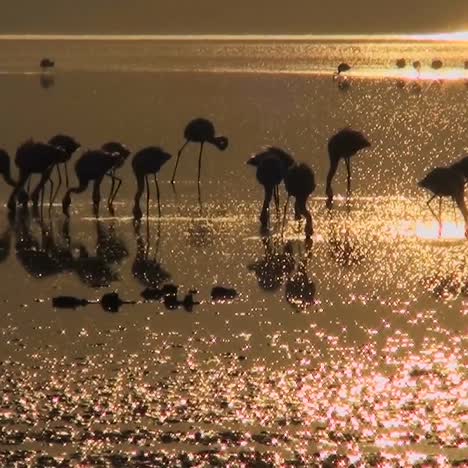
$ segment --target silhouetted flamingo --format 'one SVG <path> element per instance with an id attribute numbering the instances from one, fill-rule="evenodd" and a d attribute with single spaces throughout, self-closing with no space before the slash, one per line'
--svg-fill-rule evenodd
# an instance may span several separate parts
<path id="1" fill-rule="evenodd" d="M 293 157 L 281 149 L 274 147 L 268 147 L 263 151 L 251 157 L 246 163 L 257 167 L 256 176 L 257 180 L 264 188 L 264 200 L 260 216 L 260 220 L 263 227 L 267 226 L 269 218 L 269 206 L 272 198 L 274 197 L 277 210 L 279 203 L 278 185 L 283 181 L 288 169 L 294 162 Z"/>
<path id="2" fill-rule="evenodd" d="M 101 146 L 101 150 L 118 157 L 119 161 L 106 175 L 111 178 L 110 204 L 112 204 L 120 188 L 122 181 L 120 178 L 115 175 L 116 170 L 122 167 L 126 160 L 132 152 L 123 144 L 118 142 L 111 141 L 106 143 Z M 114 192 L 115 183 L 117 180 L 117 187 Z"/>
<path id="3" fill-rule="evenodd" d="M 456 203 L 461 212 L 465 222 L 465 236 L 468 237 L 468 212 L 464 198 L 464 190 L 465 180 L 462 172 L 453 167 L 437 167 L 429 172 L 422 180 L 418 182 L 419 186 L 432 192 L 433 196 L 428 200 L 427 204 L 431 212 L 438 221 L 441 230 L 442 222 L 441 217 L 442 197 L 451 197 Z M 430 204 L 435 197 L 439 197 L 439 217 L 435 214 Z"/>
<path id="4" fill-rule="evenodd" d="M 94 181 L 93 198 L 93 204 L 94 214 L 98 216 L 100 200 L 100 186 L 105 175 L 109 175 L 112 179 L 116 177 L 110 174 L 115 165 L 121 164 L 123 157 L 108 153 L 102 150 L 91 150 L 84 153 L 78 160 L 75 165 L 75 170 L 79 183 L 78 187 L 70 187 L 63 198 L 62 205 L 63 213 L 69 217 L 69 207 L 71 203 L 71 193 L 81 193 L 85 191 L 91 181 Z M 111 193 L 108 200 L 108 207 L 112 212 L 112 203 L 113 199 Z"/>
<path id="5" fill-rule="evenodd" d="M 279 210 L 279 194 L 278 189 L 279 185 L 283 180 L 288 168 L 294 163 L 293 157 L 283 150 L 277 147 L 269 146 L 262 151 L 253 155 L 247 160 L 247 164 L 251 165 L 257 168 L 257 180 L 264 186 L 265 192 L 265 199 L 260 219 L 263 226 L 268 222 L 268 211 L 271 198 L 274 197 L 276 209 Z M 270 160 L 277 160 L 276 164 Z M 273 191 L 269 193 L 272 187 Z"/>
<path id="6" fill-rule="evenodd" d="M 147 190 L 146 207 L 147 217 L 149 217 L 149 205 L 150 193 L 148 176 L 153 174 L 155 183 L 157 196 L 159 217 L 161 216 L 160 201 L 160 193 L 157 178 L 157 174 L 164 163 L 165 164 L 172 156 L 161 149 L 162 148 L 155 147 L 147 147 L 137 152 L 134 156 L 132 162 L 133 169 L 137 182 L 137 191 L 135 195 L 135 202 L 133 210 L 134 219 L 141 219 L 142 213 L 139 203 L 140 199 L 145 188 L 145 181 L 146 183 L 146 192 Z"/>
<path id="7" fill-rule="evenodd" d="M 414 61 L 412 65 L 413 65 L 413 67 L 416 71 L 418 75 L 418 79 L 419 78 L 421 69 L 422 66 L 420 61 Z"/>
<path id="8" fill-rule="evenodd" d="M 75 152 L 81 145 L 72 137 L 68 135 L 62 134 L 58 134 L 49 139 L 48 143 L 56 147 L 63 149 L 68 155 L 68 159 L 64 162 L 66 185 L 68 189 L 69 186 L 69 180 L 67 163 L 71 158 Z M 59 165 L 57 165 L 57 170 L 59 177 L 59 186 L 57 189 L 57 191 L 60 186 L 61 177 Z"/>
<path id="9" fill-rule="evenodd" d="M 464 176 L 466 182 L 467 180 L 468 182 L 468 155 L 461 158 L 461 159 L 450 166 L 458 171 Z"/>
<path id="10" fill-rule="evenodd" d="M 367 139 L 361 132 L 353 130 L 349 128 L 346 128 L 341 130 L 329 139 L 328 148 L 330 163 L 330 168 L 327 177 L 326 186 L 327 206 L 331 207 L 333 199 L 333 192 L 331 183 L 336 172 L 340 159 L 344 159 L 346 164 L 348 176 L 347 179 L 347 184 L 348 196 L 351 191 L 351 175 L 350 158 L 362 149 L 369 147 L 370 143 Z"/>
<path id="11" fill-rule="evenodd" d="M 401 58 L 396 60 L 396 64 L 397 68 L 401 69 L 405 68 L 407 64 L 405 59 L 403 58 Z"/>
<path id="12" fill-rule="evenodd" d="M 302 163 L 298 164 L 295 164 L 289 168 L 284 180 L 288 198 L 284 208 L 283 225 L 284 226 L 288 203 L 291 196 L 295 197 L 295 218 L 300 219 L 303 215 L 306 219 L 305 232 L 306 238 L 308 239 L 312 236 L 313 232 L 312 218 L 310 213 L 307 208 L 307 203 L 308 197 L 312 194 L 316 187 L 315 179 L 313 170 L 306 163 Z"/>
<path id="13" fill-rule="evenodd" d="M 41 174 L 41 181 L 34 191 L 31 197 L 35 205 L 37 205 L 38 199 L 38 195 L 43 186 L 45 181 L 49 180 L 51 187 L 51 194 L 49 202 L 51 206 L 53 198 L 53 182 L 50 178 L 50 174 L 53 168 L 56 164 L 63 163 L 68 157 L 66 152 L 49 144 L 36 142 L 30 140 L 21 145 L 17 150 L 15 160 L 16 165 L 19 169 L 19 176 L 18 181 L 10 196 L 7 206 L 10 211 L 14 213 L 16 206 L 16 197 L 23 187 L 29 177 L 33 174 Z M 42 207 L 42 199 L 41 201 L 41 209 Z"/>
<path id="14" fill-rule="evenodd" d="M 228 146 L 228 138 L 223 136 L 216 136 L 215 129 L 213 123 L 206 119 L 202 118 L 197 118 L 188 123 L 184 132 L 185 142 L 178 152 L 171 183 L 174 183 L 179 160 L 183 150 L 189 142 L 200 143 L 200 149 L 198 165 L 198 183 L 200 183 L 201 171 L 201 162 L 204 143 L 210 143 L 216 146 L 220 150 L 224 151 Z"/>
<path id="15" fill-rule="evenodd" d="M 334 78 L 335 79 L 341 75 L 341 74 L 351 70 L 351 66 L 348 64 L 344 62 L 343 62 L 338 65 L 337 70 L 334 74 L 333 76 Z"/>

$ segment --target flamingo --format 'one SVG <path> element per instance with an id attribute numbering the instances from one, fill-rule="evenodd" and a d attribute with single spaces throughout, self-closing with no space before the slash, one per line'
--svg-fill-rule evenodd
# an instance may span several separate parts
<path id="1" fill-rule="evenodd" d="M 94 181 L 93 198 L 93 210 L 96 217 L 98 215 L 100 200 L 100 186 L 105 175 L 109 175 L 113 180 L 116 177 L 110 173 L 115 166 L 121 164 L 124 157 L 112 153 L 108 153 L 102 150 L 89 150 L 82 155 L 76 163 L 75 170 L 79 183 L 78 187 L 73 187 L 69 188 L 64 197 L 62 203 L 63 213 L 69 218 L 69 207 L 71 203 L 71 193 L 81 193 L 85 191 L 91 181 Z M 109 209 L 112 213 L 112 203 L 115 197 L 115 192 L 109 195 L 108 202 Z"/>
<path id="2" fill-rule="evenodd" d="M 49 203 L 50 207 L 53 200 L 53 188 L 54 184 L 50 178 L 50 174 L 54 166 L 64 162 L 68 157 L 66 152 L 60 148 L 55 147 L 49 144 L 37 142 L 30 140 L 21 145 L 17 150 L 15 160 L 16 165 L 19 169 L 19 179 L 10 196 L 7 205 L 10 212 L 14 212 L 16 207 L 16 197 L 32 174 L 41 174 L 41 180 L 31 197 L 36 207 L 38 200 L 38 195 L 47 180 L 51 183 L 51 193 Z M 41 209 L 43 203 L 41 199 Z"/>
<path id="3" fill-rule="evenodd" d="M 134 156 L 132 162 L 133 169 L 137 182 L 137 191 L 135 195 L 135 202 L 133 210 L 134 219 L 141 219 L 142 213 L 139 202 L 144 190 L 146 181 L 146 192 L 147 190 L 146 207 L 147 217 L 149 217 L 149 205 L 150 193 L 148 176 L 153 174 L 155 183 L 157 196 L 159 217 L 161 216 L 160 201 L 160 193 L 157 178 L 157 174 L 162 166 L 171 158 L 171 155 L 165 152 L 159 147 L 147 147 L 137 152 Z"/>
<path id="4" fill-rule="evenodd" d="M 351 191 L 351 173 L 350 158 L 362 149 L 372 146 L 367 139 L 361 132 L 347 128 L 341 130 L 329 139 L 328 145 L 328 149 L 330 161 L 330 168 L 327 177 L 326 186 L 327 206 L 331 207 L 333 200 L 333 192 L 331 183 L 336 172 L 340 159 L 344 159 L 346 164 L 348 176 L 347 179 L 347 190 L 349 195 Z"/>
<path id="5" fill-rule="evenodd" d="M 65 171 L 66 186 L 69 187 L 69 180 L 67 163 L 71 158 L 75 152 L 79 149 L 81 145 L 72 137 L 68 135 L 62 134 L 58 134 L 49 139 L 48 143 L 53 146 L 62 148 L 67 153 L 68 159 L 63 163 Z M 61 181 L 61 175 L 59 165 L 57 165 L 57 170 L 59 178 L 59 188 Z"/>
<path id="6" fill-rule="evenodd" d="M 120 188 L 122 181 L 120 178 L 115 175 L 116 170 L 122 167 L 129 156 L 131 152 L 125 145 L 119 142 L 111 141 L 106 143 L 101 146 L 101 150 L 114 155 L 119 158 L 119 162 L 115 165 L 111 171 L 106 175 L 111 178 L 111 184 L 110 199 L 112 203 L 116 196 Z M 114 192 L 115 183 L 117 180 L 117 187 Z"/>
<path id="7" fill-rule="evenodd" d="M 67 189 L 69 184 L 68 178 L 67 161 L 71 159 L 72 156 L 81 145 L 73 138 L 67 135 L 59 134 L 51 138 L 48 142 L 48 144 L 66 152 L 66 159 L 62 162 L 65 168 L 66 180 Z M 50 172 L 44 172 L 37 186 L 33 191 L 31 196 L 34 206 L 37 206 L 39 194 L 43 192 L 44 186 L 50 178 L 53 169 L 52 167 Z M 54 202 L 62 183 L 62 178 L 60 168 L 60 162 L 55 165 L 57 169 L 58 177 L 58 184 L 52 196 L 51 203 Z M 31 179 L 29 179 L 28 184 L 29 184 Z"/>
<path id="8" fill-rule="evenodd" d="M 343 73 L 344 73 L 351 70 L 352 67 L 348 64 L 344 62 L 343 62 L 338 65 L 337 70 L 334 74 L 334 79 L 335 79 Z"/>
<path id="9" fill-rule="evenodd" d="M 289 199 L 291 196 L 295 198 L 295 218 L 299 220 L 302 216 L 306 218 L 305 233 L 306 239 L 310 239 L 313 233 L 313 227 L 311 215 L 307 208 L 307 202 L 308 198 L 314 191 L 316 187 L 315 179 L 313 170 L 306 163 L 299 163 L 290 167 L 285 177 L 285 185 L 288 196 L 284 209 L 283 226 L 285 221 Z"/>
<path id="10" fill-rule="evenodd" d="M 277 210 L 279 206 L 279 201 L 278 186 L 283 181 L 288 169 L 294 162 L 293 157 L 283 150 L 279 148 L 270 146 L 261 152 L 254 155 L 247 161 L 247 164 L 257 167 L 256 176 L 259 183 L 263 185 L 265 194 L 263 206 L 261 211 L 260 220 L 262 227 L 266 227 L 269 219 L 269 206 L 272 198 L 274 197 Z"/>
<path id="11" fill-rule="evenodd" d="M 420 61 L 414 61 L 412 64 L 414 69 L 416 70 L 419 79 L 421 68 L 422 66 Z"/>
<path id="12" fill-rule="evenodd" d="M 432 214 L 438 220 L 441 231 L 442 225 L 441 213 L 442 205 L 442 197 L 451 197 L 456 203 L 465 221 L 465 237 L 468 237 L 468 212 L 464 198 L 464 191 L 465 179 L 462 172 L 456 167 L 437 167 L 430 171 L 422 180 L 418 182 L 419 186 L 429 191 L 434 195 L 428 200 L 427 204 Z M 439 217 L 435 214 L 430 204 L 435 197 L 439 197 Z"/>
<path id="13" fill-rule="evenodd" d="M 461 159 L 450 166 L 451 168 L 455 169 L 461 173 L 465 179 L 466 180 L 468 180 L 468 155 L 465 156 L 461 158 Z"/>
<path id="14" fill-rule="evenodd" d="M 205 143 L 210 143 L 217 147 L 219 150 L 224 151 L 228 146 L 228 138 L 223 136 L 216 136 L 215 128 L 212 122 L 203 118 L 197 118 L 189 122 L 184 131 L 185 142 L 178 152 L 173 174 L 171 181 L 172 185 L 174 183 L 177 169 L 180 157 L 186 145 L 190 142 L 200 143 L 200 150 L 198 164 L 198 183 L 200 183 L 201 171 L 201 164 L 203 149 Z"/>

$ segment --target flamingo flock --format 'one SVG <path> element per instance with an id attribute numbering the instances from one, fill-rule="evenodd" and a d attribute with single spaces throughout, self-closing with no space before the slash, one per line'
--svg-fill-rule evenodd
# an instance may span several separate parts
<path id="1" fill-rule="evenodd" d="M 101 185 L 105 177 L 111 178 L 111 188 L 107 200 L 108 211 L 114 215 L 113 204 L 123 181 L 117 174 L 133 152 L 120 142 L 111 141 L 104 144 L 98 149 L 84 150 L 76 160 L 75 167 L 77 185 L 70 187 L 67 164 L 80 147 L 79 143 L 70 136 L 60 134 L 53 137 L 46 143 L 29 140 L 19 146 L 14 159 L 19 174 L 16 180 L 12 177 L 9 156 L 4 150 L 0 150 L 0 173 L 12 190 L 7 202 L 10 215 L 14 216 L 18 204 L 26 207 L 30 200 L 34 208 L 40 207 L 42 215 L 46 185 L 50 185 L 49 204 L 50 210 L 62 183 L 61 165 L 64 165 L 66 191 L 62 201 L 62 212 L 69 218 L 72 196 L 82 193 L 92 184 L 92 203 L 94 216 L 98 217 L 101 199 Z M 255 167 L 257 180 L 264 190 L 264 197 L 259 219 L 262 229 L 268 229 L 270 218 L 270 207 L 272 200 L 278 216 L 280 209 L 279 187 L 283 183 L 287 194 L 282 223 L 284 229 L 290 197 L 294 198 L 295 220 L 305 219 L 304 233 L 307 240 L 313 236 L 313 218 L 307 206 L 309 198 L 316 189 L 315 173 L 307 163 L 296 161 L 294 157 L 283 149 L 270 145 L 248 159 L 247 164 Z M 429 208 L 437 220 L 441 222 L 441 197 L 451 197 L 465 220 L 466 233 L 468 238 L 468 212 L 464 198 L 465 182 L 468 178 L 468 156 L 448 167 L 438 167 L 429 172 L 417 185 L 431 192 L 432 196 L 428 203 Z M 137 186 L 132 213 L 135 221 L 139 221 L 144 215 L 140 205 L 141 199 L 146 190 L 146 217 L 149 218 L 151 191 L 150 176 L 153 176 L 159 215 L 161 217 L 161 203 L 160 190 L 157 177 L 160 170 L 171 158 L 171 154 L 156 146 L 150 146 L 134 152 L 131 163 Z M 349 128 L 343 128 L 328 139 L 329 168 L 326 178 L 326 208 L 333 208 L 334 193 L 332 186 L 340 161 L 344 160 L 347 172 L 347 196 L 351 196 L 351 158 L 372 145 L 369 140 L 362 132 Z M 198 118 L 189 122 L 184 131 L 185 142 L 178 152 L 170 184 L 175 184 L 175 178 L 182 153 L 189 142 L 200 144 L 197 183 L 201 184 L 202 157 L 205 144 L 211 144 L 221 151 L 227 150 L 229 142 L 227 137 L 217 135 L 214 124 L 206 119 Z M 30 191 L 30 182 L 33 175 L 41 176 L 34 190 Z M 433 211 L 431 203 L 437 196 L 439 200 L 439 214 Z M 57 187 L 51 178 L 54 168 L 58 176 Z"/>

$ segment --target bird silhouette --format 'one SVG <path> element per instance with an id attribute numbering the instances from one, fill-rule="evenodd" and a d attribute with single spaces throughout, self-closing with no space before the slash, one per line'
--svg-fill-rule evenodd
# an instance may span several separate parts
<path id="1" fill-rule="evenodd" d="M 279 148 L 270 146 L 261 152 L 253 155 L 246 163 L 257 168 L 256 173 L 257 180 L 264 188 L 264 200 L 260 216 L 260 222 L 263 227 L 267 226 L 269 219 L 269 208 L 272 198 L 274 198 L 277 210 L 279 209 L 279 198 L 278 187 L 285 177 L 289 167 L 294 163 L 293 157 L 283 150 Z"/>
<path id="2" fill-rule="evenodd" d="M 160 148 L 156 147 L 147 147 L 137 152 L 134 156 L 132 162 L 132 166 L 137 182 L 137 191 L 135 195 L 133 211 L 134 218 L 137 220 L 141 219 L 142 213 L 139 203 L 145 188 L 145 182 L 146 184 L 147 197 L 146 200 L 146 209 L 147 217 L 149 217 L 149 202 L 150 198 L 149 179 L 148 180 L 149 175 L 153 175 L 156 188 L 159 216 L 161 216 L 160 201 L 160 192 L 157 178 L 157 174 L 164 163 L 165 164 L 172 156 Z"/>
<path id="3" fill-rule="evenodd" d="M 341 130 L 329 139 L 328 146 L 328 150 L 330 162 L 330 166 L 327 178 L 326 184 L 327 206 L 331 208 L 333 200 L 333 192 L 331 183 L 338 167 L 340 159 L 344 159 L 347 169 L 347 191 L 349 196 L 351 189 L 351 175 L 350 158 L 362 149 L 369 147 L 370 143 L 364 135 L 360 132 L 349 128 L 346 128 Z"/>
<path id="4" fill-rule="evenodd" d="M 443 66 L 443 62 L 439 59 L 434 59 L 431 64 L 431 66 L 434 70 L 438 70 L 442 68 Z"/>
<path id="5" fill-rule="evenodd" d="M 79 149 L 81 145 L 72 137 L 68 135 L 62 134 L 58 134 L 49 139 L 48 143 L 65 151 L 68 157 L 68 159 L 63 163 L 65 171 L 66 188 L 70 187 L 69 186 L 69 181 L 68 168 L 67 164 L 75 152 Z M 60 182 L 61 178 L 60 168 L 57 164 L 57 169 Z"/>
<path id="6" fill-rule="evenodd" d="M 439 223 L 439 235 L 441 234 L 442 222 L 441 214 L 442 206 L 442 197 L 451 197 L 457 205 L 465 221 L 465 236 L 468 237 L 468 212 L 464 198 L 464 193 L 465 179 L 462 172 L 455 167 L 436 167 L 427 174 L 422 180 L 418 182 L 419 186 L 430 191 L 434 195 L 428 200 L 427 204 L 431 212 Z M 430 204 L 437 197 L 439 197 L 439 213 L 437 216 Z"/>
<path id="7" fill-rule="evenodd" d="M 41 174 L 41 180 L 31 196 L 35 206 L 37 206 L 38 200 L 38 196 L 47 180 L 50 182 L 51 190 L 49 205 L 51 206 L 53 199 L 53 182 L 50 177 L 51 172 L 55 165 L 63 163 L 68 157 L 65 151 L 46 143 L 35 142 L 30 140 L 21 145 L 17 150 L 15 159 L 15 163 L 19 169 L 19 178 L 9 198 L 7 205 L 10 212 L 14 212 L 16 208 L 16 198 L 29 178 L 33 174 Z M 41 197 L 41 210 L 43 203 L 43 197 Z"/>
<path id="8" fill-rule="evenodd" d="M 344 62 L 343 62 L 338 65 L 337 70 L 334 75 L 335 79 L 336 78 L 343 73 L 344 73 L 351 70 L 351 66 L 348 64 Z"/>
<path id="9" fill-rule="evenodd" d="M 49 58 L 44 58 L 42 59 L 41 60 L 39 66 L 43 69 L 53 68 L 55 66 L 55 62 Z"/>
<path id="10" fill-rule="evenodd" d="M 116 165 L 120 165 L 125 157 L 117 155 L 113 153 L 108 153 L 102 150 L 89 150 L 82 155 L 77 161 L 75 165 L 75 170 L 79 185 L 68 189 L 63 199 L 62 204 L 63 213 L 69 217 L 69 207 L 71 203 L 71 193 L 84 193 L 90 182 L 94 182 L 93 195 L 92 194 L 93 204 L 93 211 L 96 217 L 99 215 L 100 195 L 100 188 L 103 178 L 107 175 L 112 178 L 116 178 L 111 172 Z M 114 194 L 111 193 L 108 199 L 108 205 L 110 212 L 112 209 L 112 205 Z"/>
<path id="11" fill-rule="evenodd" d="M 401 58 L 396 60 L 396 64 L 397 68 L 401 69 L 405 68 L 407 64 L 405 59 L 403 58 Z"/>
<path id="12" fill-rule="evenodd" d="M 111 178 L 111 187 L 109 199 L 111 206 L 121 186 L 122 180 L 115 175 L 116 171 L 121 168 L 124 164 L 127 158 L 130 156 L 131 152 L 125 145 L 119 142 L 111 141 L 106 143 L 101 146 L 101 150 L 102 150 L 117 157 L 118 161 L 116 164 L 106 175 Z M 115 189 L 115 184 L 117 181 L 117 186 Z M 110 211 L 113 212 L 112 208 Z"/>
<path id="13" fill-rule="evenodd" d="M 297 220 L 303 217 L 306 219 L 305 232 L 306 239 L 310 239 L 313 233 L 313 227 L 311 214 L 307 208 L 307 202 L 308 198 L 314 191 L 316 187 L 315 179 L 313 170 L 306 163 L 299 163 L 290 167 L 285 177 L 285 185 L 288 195 L 288 199 L 285 205 L 283 220 L 283 227 L 285 220 L 287 211 L 288 201 L 291 196 L 295 198 L 295 216 Z"/>
<path id="14" fill-rule="evenodd" d="M 468 181 L 468 155 L 466 155 L 450 166 L 451 167 L 461 173 L 465 179 L 465 181 Z"/>
<path id="15" fill-rule="evenodd" d="M 171 183 L 174 183 L 177 169 L 180 157 L 184 149 L 190 141 L 191 142 L 200 143 L 200 150 L 198 164 L 198 183 L 200 183 L 201 173 L 201 165 L 203 149 L 205 143 L 210 143 L 217 147 L 219 150 L 224 151 L 228 146 L 228 138 L 223 136 L 216 136 L 215 128 L 212 122 L 203 118 L 197 118 L 188 123 L 184 132 L 185 142 L 178 152 Z"/>

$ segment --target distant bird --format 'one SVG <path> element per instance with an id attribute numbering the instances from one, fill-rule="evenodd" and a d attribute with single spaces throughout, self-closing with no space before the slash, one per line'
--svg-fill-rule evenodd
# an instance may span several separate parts
<path id="1" fill-rule="evenodd" d="M 418 74 L 418 78 L 419 77 L 421 69 L 422 66 L 420 61 L 414 61 L 412 65 L 413 65 L 413 67 L 417 72 Z"/>
<path id="2" fill-rule="evenodd" d="M 145 188 L 145 182 L 146 184 L 147 197 L 146 200 L 146 209 L 147 217 L 149 217 L 149 205 L 150 193 L 148 176 L 153 175 L 156 188 L 159 216 L 161 216 L 160 201 L 160 192 L 157 178 L 157 174 L 164 163 L 165 164 L 172 156 L 158 147 L 147 147 L 137 152 L 133 157 L 132 164 L 137 183 L 137 191 L 135 195 L 135 202 L 133 210 L 134 219 L 141 219 L 142 213 L 139 202 Z"/>
<path id="3" fill-rule="evenodd" d="M 467 70 L 468 70 L 468 60 L 464 62 L 464 69 Z"/>
<path id="4" fill-rule="evenodd" d="M 401 58 L 396 60 L 396 64 L 397 68 L 402 69 L 406 67 L 407 63 L 405 59 L 403 58 Z"/>
<path id="5" fill-rule="evenodd" d="M 69 214 L 69 207 L 71 203 L 71 193 L 81 193 L 86 190 L 90 182 L 94 182 L 93 197 L 93 209 L 95 215 L 98 216 L 100 200 L 100 187 L 104 176 L 109 175 L 112 179 L 116 179 L 111 173 L 114 167 L 119 165 L 125 157 L 114 154 L 108 153 L 102 150 L 91 150 L 84 153 L 77 161 L 75 165 L 75 171 L 79 182 L 79 186 L 69 188 L 64 197 L 62 203 L 63 212 L 68 218 Z M 112 211 L 112 204 L 115 194 L 110 193 L 108 200 L 108 207 Z"/>
<path id="6" fill-rule="evenodd" d="M 49 58 L 43 58 L 40 62 L 40 67 L 43 69 L 49 69 L 54 67 L 55 66 L 55 62 Z"/>
<path id="7" fill-rule="evenodd" d="M 283 150 L 276 147 L 267 147 L 265 150 L 251 157 L 246 163 L 257 167 L 256 176 L 257 180 L 264 188 L 264 200 L 260 216 L 260 221 L 263 227 L 267 226 L 269 218 L 269 207 L 273 197 L 278 211 L 279 208 L 279 201 L 278 186 L 284 179 L 289 168 L 294 162 L 293 157 Z"/>
<path id="8" fill-rule="evenodd" d="M 177 169 L 180 157 L 186 145 L 190 142 L 200 143 L 200 150 L 198 164 L 198 183 L 200 183 L 201 173 L 201 165 L 203 149 L 205 143 L 210 143 L 217 147 L 219 150 L 224 151 L 228 146 L 228 138 L 223 136 L 216 136 L 215 129 L 213 123 L 206 119 L 202 118 L 197 118 L 188 123 L 184 132 L 185 142 L 178 152 L 175 166 L 171 181 L 171 183 L 174 183 Z"/>
<path id="9" fill-rule="evenodd" d="M 302 216 L 306 219 L 305 232 L 306 239 L 310 239 L 313 233 L 313 227 L 311 214 L 307 208 L 307 202 L 309 197 L 314 191 L 316 187 L 315 179 L 313 170 L 306 163 L 299 163 L 290 167 L 285 177 L 285 185 L 288 195 L 288 199 L 284 207 L 283 226 L 284 225 L 289 198 L 291 196 L 295 198 L 295 218 L 299 220 Z"/>
<path id="10" fill-rule="evenodd" d="M 428 200 L 427 204 L 431 212 L 438 221 L 441 227 L 442 222 L 441 217 L 442 197 L 451 197 L 455 202 L 460 210 L 465 222 L 465 236 L 468 236 L 468 212 L 464 198 L 464 193 L 465 179 L 462 172 L 455 167 L 437 167 L 430 171 L 422 180 L 418 182 L 419 186 L 430 191 L 434 195 Z M 437 217 L 430 204 L 435 197 L 439 197 L 439 214 Z"/>
<path id="11" fill-rule="evenodd" d="M 346 166 L 348 175 L 347 180 L 347 190 L 349 195 L 351 191 L 351 172 L 350 161 L 351 157 L 361 150 L 370 146 L 370 143 L 364 135 L 360 132 L 349 128 L 346 128 L 341 130 L 329 139 L 328 146 L 328 150 L 330 162 L 330 168 L 327 177 L 326 186 L 327 206 L 331 207 L 333 200 L 333 192 L 331 183 L 335 174 L 340 160 L 344 159 Z"/>
<path id="12" fill-rule="evenodd" d="M 66 185 L 67 189 L 69 186 L 69 180 L 67 163 L 71 158 L 75 152 L 79 149 L 81 145 L 72 137 L 68 135 L 62 134 L 57 134 L 51 138 L 48 142 L 49 144 L 60 148 L 66 152 L 68 159 L 64 162 Z M 59 176 L 59 180 L 61 180 L 61 176 L 60 172 L 59 165 L 57 165 L 57 169 Z"/>
<path id="13" fill-rule="evenodd" d="M 443 62 L 439 59 L 434 59 L 432 62 L 431 66 L 434 70 L 438 70 L 442 68 L 443 66 Z"/>
<path id="14" fill-rule="evenodd" d="M 55 165 L 62 163 L 67 159 L 67 154 L 61 148 L 57 148 L 49 144 L 37 142 L 30 140 L 21 145 L 17 150 L 15 159 L 15 163 L 19 169 L 19 176 L 18 181 L 10 196 L 7 205 L 10 212 L 14 212 L 16 205 L 16 198 L 23 188 L 24 185 L 32 174 L 41 174 L 41 181 L 32 194 L 31 198 L 36 206 L 38 201 L 38 194 L 47 179 L 50 183 L 51 187 L 51 193 L 49 203 L 51 206 L 53 198 L 53 183 L 50 177 L 51 172 Z"/>
<path id="15" fill-rule="evenodd" d="M 337 68 L 337 71 L 334 76 L 336 77 L 341 74 L 351 70 L 351 66 L 349 64 L 342 62 L 344 63 L 340 63 Z"/>
<path id="16" fill-rule="evenodd" d="M 101 150 L 102 150 L 117 157 L 119 162 L 115 165 L 111 171 L 106 175 L 111 178 L 110 203 L 112 204 L 121 186 L 122 180 L 115 175 L 116 171 L 121 168 L 124 164 L 127 158 L 130 156 L 131 152 L 125 145 L 119 142 L 111 141 L 106 143 L 101 146 Z M 115 184 L 117 181 L 117 188 L 115 188 Z"/>

